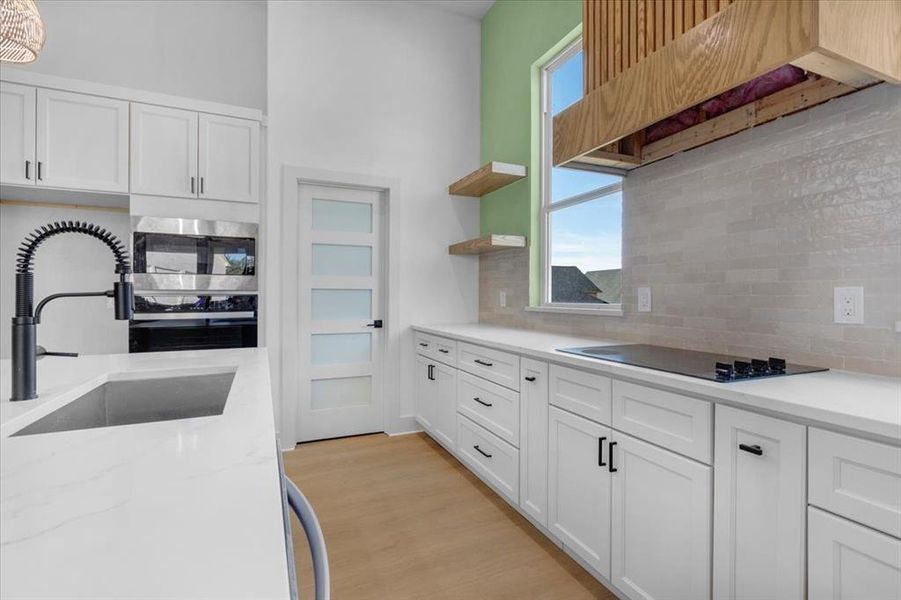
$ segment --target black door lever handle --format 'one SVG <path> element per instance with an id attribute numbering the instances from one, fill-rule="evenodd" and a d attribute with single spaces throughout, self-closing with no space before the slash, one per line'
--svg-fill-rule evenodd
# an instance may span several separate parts
<path id="1" fill-rule="evenodd" d="M 383 326 L 383 321 L 380 319 L 378 319 L 373 321 L 373 322 L 366 325 L 367 327 L 378 328 L 382 328 Z M 427 345 L 420 343 L 421 346 L 427 346 Z"/>

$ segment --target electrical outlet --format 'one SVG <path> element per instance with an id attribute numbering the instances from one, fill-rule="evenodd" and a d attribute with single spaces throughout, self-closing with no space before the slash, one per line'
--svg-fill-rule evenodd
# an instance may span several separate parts
<path id="1" fill-rule="evenodd" d="M 834 288 L 834 322 L 844 324 L 864 324 L 864 287 L 838 287 Z"/>
<path id="2" fill-rule="evenodd" d="M 499 306 L 501 307 L 505 307 L 507 306 L 507 302 L 506 293 L 505 291 L 500 291 L 499 294 Z"/>
<path id="3" fill-rule="evenodd" d="M 650 287 L 637 287 L 638 301 L 638 312 L 650 312 L 652 307 L 651 292 Z"/>

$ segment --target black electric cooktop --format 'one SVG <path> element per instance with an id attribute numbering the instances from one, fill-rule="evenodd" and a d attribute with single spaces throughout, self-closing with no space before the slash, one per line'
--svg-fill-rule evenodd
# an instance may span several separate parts
<path id="1" fill-rule="evenodd" d="M 783 359 L 772 357 L 765 359 L 755 359 L 642 344 L 632 344 L 558 349 L 558 351 L 592 358 L 653 369 L 712 381 L 723 382 L 743 381 L 753 379 L 826 371 L 826 368 L 786 363 Z"/>

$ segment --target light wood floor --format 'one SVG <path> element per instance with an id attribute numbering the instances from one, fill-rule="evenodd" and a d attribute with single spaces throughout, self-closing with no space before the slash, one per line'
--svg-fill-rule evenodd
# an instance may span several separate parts
<path id="1" fill-rule="evenodd" d="M 476 599 L 510 599 L 573 600 L 593 598 L 612 600 L 616 598 L 425 434 L 390 437 L 381 434 L 303 444 L 284 454 L 286 472 L 310 499 L 321 521 L 328 547 L 332 580 L 332 596 L 335 600 Z M 312 598 L 308 547 L 296 520 L 292 525 L 302 598 Z"/>

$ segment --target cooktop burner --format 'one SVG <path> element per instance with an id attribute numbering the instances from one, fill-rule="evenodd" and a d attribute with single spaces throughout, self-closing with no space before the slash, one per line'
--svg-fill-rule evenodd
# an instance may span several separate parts
<path id="1" fill-rule="evenodd" d="M 562 352 L 603 360 L 647 368 L 719 382 L 729 382 L 753 379 L 825 371 L 829 369 L 819 367 L 791 364 L 780 358 L 755 359 L 642 344 L 632 344 L 558 349 Z"/>

